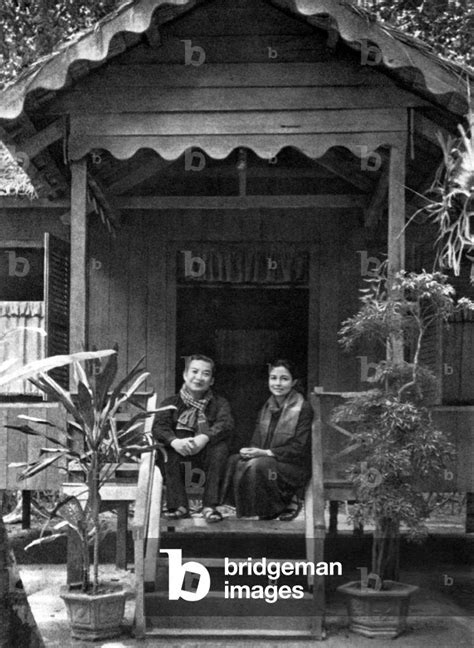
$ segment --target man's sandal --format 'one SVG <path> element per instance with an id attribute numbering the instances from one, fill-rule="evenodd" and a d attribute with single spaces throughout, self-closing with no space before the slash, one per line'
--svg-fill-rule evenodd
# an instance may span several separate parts
<path id="1" fill-rule="evenodd" d="M 204 507 L 202 510 L 203 517 L 207 522 L 212 523 L 220 522 L 224 519 L 221 513 L 214 507 Z"/>
<path id="2" fill-rule="evenodd" d="M 167 509 L 164 513 L 165 518 L 172 520 L 176 520 L 189 518 L 190 514 L 188 508 L 184 506 L 180 506 L 175 509 Z"/>
<path id="3" fill-rule="evenodd" d="M 286 509 L 279 515 L 279 521 L 290 521 L 296 518 L 300 512 L 302 508 L 302 500 L 298 498 L 294 497 L 288 505 Z"/>

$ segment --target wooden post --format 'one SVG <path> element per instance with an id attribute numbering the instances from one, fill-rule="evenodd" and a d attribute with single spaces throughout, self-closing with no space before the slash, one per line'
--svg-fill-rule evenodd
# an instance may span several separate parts
<path id="1" fill-rule="evenodd" d="M 322 388 L 316 386 L 311 396 L 311 403 L 314 413 L 312 428 L 312 471 L 313 505 L 312 517 L 313 521 L 313 555 L 312 560 L 315 564 L 324 560 L 325 523 L 324 518 L 324 494 L 323 471 L 321 400 Z M 314 578 L 313 587 L 313 635 L 318 640 L 322 640 L 324 633 L 325 599 L 325 585 L 323 577 Z"/>
<path id="2" fill-rule="evenodd" d="M 388 270 L 389 276 L 405 268 L 405 154 L 406 148 L 404 144 L 396 147 L 391 147 L 390 152 L 389 169 L 388 224 Z"/>
<path id="3" fill-rule="evenodd" d="M 24 490 L 22 493 L 22 529 L 31 529 L 31 490 Z"/>
<path id="4" fill-rule="evenodd" d="M 474 533 L 474 492 L 467 492 L 466 497 L 466 510 L 465 533 Z"/>
<path id="5" fill-rule="evenodd" d="M 339 501 L 335 500 L 330 500 L 329 505 L 329 531 L 328 531 L 330 535 L 337 535 L 338 529 L 338 519 L 339 505 Z"/>
<path id="6" fill-rule="evenodd" d="M 71 267 L 70 290 L 70 352 L 78 352 L 87 348 L 87 162 L 85 157 L 80 160 L 71 162 Z"/>
<path id="7" fill-rule="evenodd" d="M 117 518 L 116 541 L 116 564 L 117 568 L 125 570 L 127 566 L 127 542 L 128 520 L 128 504 L 127 500 L 122 502 L 117 502 Z"/>
<path id="8" fill-rule="evenodd" d="M 404 142 L 396 147 L 392 146 L 390 150 L 389 168 L 388 223 L 388 280 L 396 273 L 405 268 L 405 163 L 406 147 Z M 403 346 L 403 339 L 393 340 L 393 356 L 391 360 L 395 363 L 402 363 L 404 359 Z"/>

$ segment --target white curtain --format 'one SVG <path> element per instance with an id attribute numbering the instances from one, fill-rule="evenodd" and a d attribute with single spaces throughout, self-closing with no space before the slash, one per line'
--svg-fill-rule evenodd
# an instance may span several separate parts
<path id="1" fill-rule="evenodd" d="M 34 360 L 45 358 L 45 340 L 46 336 L 45 325 L 45 309 L 43 301 L 0 301 L 0 362 L 15 359 L 18 367 Z M 2 394 L 19 395 L 40 393 L 26 380 L 18 380 L 0 388 Z"/>

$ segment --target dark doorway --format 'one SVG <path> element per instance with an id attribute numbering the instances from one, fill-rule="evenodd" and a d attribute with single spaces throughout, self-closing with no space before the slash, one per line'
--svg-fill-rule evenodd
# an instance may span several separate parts
<path id="1" fill-rule="evenodd" d="M 195 353 L 203 353 L 215 359 L 217 364 L 215 390 L 230 400 L 236 424 L 235 450 L 248 442 L 252 434 L 258 410 L 268 397 L 267 378 L 267 363 L 279 357 L 288 358 L 297 364 L 304 384 L 307 373 L 308 315 L 308 290 L 304 288 L 280 287 L 243 287 L 194 285 L 178 288 L 177 313 L 177 359 L 176 386 L 178 391 L 181 386 L 184 363 L 183 357 Z"/>

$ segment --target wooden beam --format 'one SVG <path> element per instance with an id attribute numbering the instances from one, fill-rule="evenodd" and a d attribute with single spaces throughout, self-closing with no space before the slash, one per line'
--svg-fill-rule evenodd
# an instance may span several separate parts
<path id="1" fill-rule="evenodd" d="M 116 199 L 116 206 L 122 210 L 161 210 L 165 209 L 174 210 L 203 209 L 216 210 L 237 209 L 269 208 L 273 209 L 282 208 L 288 209 L 309 208 L 325 208 L 329 209 L 352 208 L 364 208 L 366 204 L 366 196 L 353 194 L 320 194 L 318 195 L 258 195 L 236 196 L 163 196 L 128 197 Z"/>
<path id="2" fill-rule="evenodd" d="M 326 155 L 322 158 L 316 160 L 316 163 L 349 183 L 353 186 L 364 191 L 367 191 L 371 189 L 371 181 L 362 176 L 352 173 L 343 167 L 341 161 L 326 159 Z"/>
<path id="3" fill-rule="evenodd" d="M 405 203 L 406 147 L 404 142 L 395 147 L 390 147 L 388 189 L 389 198 L 388 211 L 388 279 L 405 268 Z M 394 339 L 392 343 L 393 349 L 393 356 L 392 361 L 397 364 L 402 363 L 404 359 L 404 347 L 402 339 Z"/>
<path id="4" fill-rule="evenodd" d="M 387 200 L 388 187 L 389 183 L 389 165 L 386 165 L 382 170 L 379 180 L 370 200 L 369 204 L 366 210 L 365 209 L 364 219 L 366 227 L 374 227 L 381 220 Z"/>
<path id="5" fill-rule="evenodd" d="M 431 143 L 439 147 L 441 146 L 438 137 L 440 134 L 445 141 L 450 137 L 456 136 L 455 134 L 451 133 L 443 127 L 439 125 L 415 111 L 414 123 L 415 133 L 420 135 Z"/>
<path id="6" fill-rule="evenodd" d="M 71 162 L 71 261 L 70 298 L 70 353 L 84 350 L 87 346 L 87 217 L 87 162 L 85 157 L 80 160 Z"/>
<path id="7" fill-rule="evenodd" d="M 125 193 L 136 186 L 159 173 L 167 167 L 171 166 L 172 162 L 153 156 L 153 158 L 149 159 L 141 166 L 134 169 L 124 177 L 119 180 L 114 182 L 107 186 L 107 193 L 119 195 Z"/>
<path id="8" fill-rule="evenodd" d="M 27 156 L 31 159 L 35 157 L 50 145 L 56 141 L 63 138 L 65 131 L 63 119 L 58 119 L 41 131 L 26 139 L 20 140 L 17 146 L 18 149 L 25 152 Z"/>
<path id="9" fill-rule="evenodd" d="M 29 176 L 33 178 L 36 169 L 38 178 L 34 182 L 41 196 L 41 189 L 38 185 L 38 181 L 43 185 L 49 188 L 49 196 L 54 197 L 59 193 L 68 189 L 66 180 L 46 148 L 40 154 L 36 153 L 37 158 L 26 170 Z M 22 131 L 29 139 L 35 137 L 37 133 L 37 129 L 24 112 L 20 121 Z M 27 139 L 23 137 L 23 142 Z"/>
<path id="10" fill-rule="evenodd" d="M 70 200 L 66 199 L 56 200 L 40 199 L 34 199 L 30 200 L 25 198 L 0 197 L 0 209 L 55 209 L 64 210 L 70 208 Z"/>
<path id="11" fill-rule="evenodd" d="M 404 269 L 405 265 L 405 161 L 406 149 L 405 145 L 401 144 L 399 146 L 390 148 L 388 183 L 389 204 L 388 205 L 388 263 L 389 275 Z"/>

